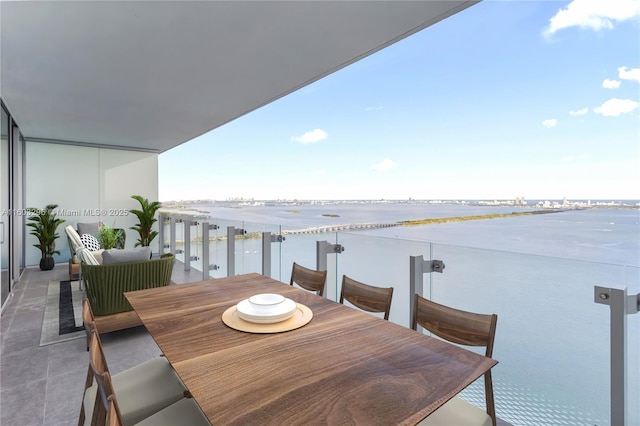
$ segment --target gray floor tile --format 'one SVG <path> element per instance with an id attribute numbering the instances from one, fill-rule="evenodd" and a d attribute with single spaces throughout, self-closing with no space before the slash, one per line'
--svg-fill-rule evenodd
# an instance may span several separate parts
<path id="1" fill-rule="evenodd" d="M 8 331 L 11 323 L 12 317 L 12 315 L 8 314 L 4 314 L 0 319 L 0 330 L 3 334 Z"/>
<path id="2" fill-rule="evenodd" d="M 54 278 L 48 277 L 43 277 L 42 279 L 30 281 L 24 288 L 22 292 L 23 297 L 42 297 L 46 296 L 49 283 L 49 281 Z"/>
<path id="3" fill-rule="evenodd" d="M 7 316 L 11 316 L 19 312 L 20 312 L 19 307 L 20 306 L 19 302 L 21 298 L 21 294 L 16 294 L 14 293 L 10 295 L 10 298 L 6 305 L 5 309 L 2 315 L 2 319 L 3 318 Z"/>
<path id="4" fill-rule="evenodd" d="M 36 330 L 40 331 L 42 328 L 42 323 L 44 316 L 44 304 L 42 304 L 42 308 L 39 310 L 25 310 L 19 309 L 13 316 L 11 326 L 11 331 L 17 332 L 22 331 L 27 331 Z"/>
<path id="5" fill-rule="evenodd" d="M 31 312 L 43 312 L 44 310 L 46 298 L 45 297 L 33 298 L 25 298 L 23 297 L 21 301 L 14 306 L 11 306 L 7 313 L 15 315 L 15 314 Z"/>
<path id="6" fill-rule="evenodd" d="M 49 350 L 48 363 L 48 367 L 47 378 L 57 378 L 57 376 L 64 375 L 71 373 L 81 376 L 86 372 L 89 364 L 89 352 L 86 351 L 86 340 L 84 338 L 48 345 Z"/>
<path id="7" fill-rule="evenodd" d="M 44 415 L 46 384 L 46 380 L 43 379 L 38 381 L 29 383 L 9 389 L 5 390 L 3 385 L 3 389 L 0 393 L 0 406 L 3 408 L 0 411 L 0 424 L 5 425 L 19 426 L 44 425 Z"/>
<path id="8" fill-rule="evenodd" d="M 16 353 L 22 351 L 30 351 L 35 347 L 39 346 L 41 331 L 39 330 L 20 331 L 6 330 L 8 331 L 3 331 L 2 336 L 1 352 L 2 356 Z"/>
<path id="9" fill-rule="evenodd" d="M 86 375 L 75 371 L 71 371 L 47 380 L 45 401 L 44 422 L 45 425 L 77 425 L 80 410 Z"/>
<path id="10" fill-rule="evenodd" d="M 46 347 L 36 347 L 29 351 L 23 351 L 13 354 L 3 355 L 0 364 L 0 378 L 2 385 L 2 390 L 9 389 L 39 380 L 46 379 L 47 375 L 49 349 Z"/>

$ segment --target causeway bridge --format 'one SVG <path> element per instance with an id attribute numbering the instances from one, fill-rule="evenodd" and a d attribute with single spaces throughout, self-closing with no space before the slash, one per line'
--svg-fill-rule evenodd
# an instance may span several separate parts
<path id="1" fill-rule="evenodd" d="M 395 227 L 400 225 L 397 223 L 362 223 L 358 224 L 352 224 L 330 225 L 322 226 L 291 230 L 283 230 L 282 235 L 313 234 L 330 232 L 349 231 L 355 231 L 362 230 Z"/>

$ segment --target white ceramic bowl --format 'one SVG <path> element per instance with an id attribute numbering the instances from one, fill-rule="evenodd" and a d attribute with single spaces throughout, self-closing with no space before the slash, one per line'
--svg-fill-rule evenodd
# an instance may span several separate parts
<path id="1" fill-rule="evenodd" d="M 285 301 L 285 297 L 279 294 L 267 293 L 263 294 L 258 294 L 253 296 L 248 299 L 250 304 L 254 311 L 260 313 L 271 314 L 277 310 L 278 306 Z"/>
<path id="2" fill-rule="evenodd" d="M 295 314 L 298 305 L 292 300 L 276 294 L 260 294 L 241 301 L 236 305 L 238 316 L 246 321 L 258 323 L 273 323 L 283 321 Z"/>

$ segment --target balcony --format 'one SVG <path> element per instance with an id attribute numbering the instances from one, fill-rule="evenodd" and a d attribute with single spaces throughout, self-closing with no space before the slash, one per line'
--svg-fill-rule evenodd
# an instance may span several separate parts
<path id="1" fill-rule="evenodd" d="M 625 266 L 371 236 L 355 232 L 309 230 L 305 232 L 285 230 L 278 226 L 184 214 L 161 216 L 163 251 L 176 253 L 173 281 L 179 283 L 253 272 L 262 273 L 288 283 L 293 261 L 312 267 L 326 267 L 328 271 L 326 297 L 337 301 L 342 274 L 379 286 L 395 287 L 390 320 L 409 327 L 411 294 L 418 292 L 435 301 L 471 311 L 497 313 L 499 317 L 494 356 L 500 362 L 493 370 L 497 414 L 504 422 L 516 425 L 534 425 L 612 424 L 611 392 L 618 398 L 620 390 L 610 380 L 621 370 L 618 364 L 611 370 L 612 358 L 620 355 L 618 346 L 612 349 L 611 330 L 614 307 L 595 302 L 603 293 L 602 287 L 626 290 L 627 311 L 624 353 L 627 380 L 624 389 L 626 424 L 639 424 L 639 407 L 630 402 L 639 400 L 640 383 L 632 378 L 639 378 L 640 317 L 632 314 L 631 300 L 640 290 L 640 267 Z M 87 364 L 84 338 L 38 347 L 48 280 L 66 279 L 66 264 L 47 272 L 27 269 L 2 319 L 2 424 L 74 424 L 77 420 Z M 105 350 L 112 372 L 120 371 L 159 354 L 158 348 L 142 327 L 104 335 Z M 462 397 L 480 405 L 484 402 L 482 385 L 478 382 L 462 392 Z"/>

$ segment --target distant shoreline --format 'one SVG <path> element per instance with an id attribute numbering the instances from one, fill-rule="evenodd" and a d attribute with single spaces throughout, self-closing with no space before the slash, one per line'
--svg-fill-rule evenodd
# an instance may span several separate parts
<path id="1" fill-rule="evenodd" d="M 397 223 L 402 226 L 415 226 L 431 224 L 455 222 L 501 218 L 529 215 L 548 214 L 561 212 L 564 210 L 535 210 L 537 211 L 523 212 L 517 212 L 498 214 L 463 216 L 439 218 L 428 218 L 415 220 L 401 221 Z"/>
<path id="2" fill-rule="evenodd" d="M 531 215 L 535 215 L 565 212 L 566 210 L 560 209 L 547 209 L 543 210 L 525 211 L 505 213 L 499 213 L 480 215 L 458 216 L 439 218 L 429 218 L 381 223 L 357 223 L 333 225 L 324 225 L 298 229 L 281 230 L 283 235 L 294 234 L 311 234 L 327 232 L 348 231 L 355 231 L 402 226 L 416 226 L 445 223 L 503 218 Z M 165 210 L 165 213 L 174 213 L 180 215 L 189 215 L 189 213 L 196 213 L 196 210 L 190 210 L 177 211 Z M 261 233 L 248 233 L 239 237 L 241 239 L 252 239 L 261 237 Z M 226 239 L 225 236 L 212 237 L 211 236 L 210 241 Z M 324 217 L 341 217 L 336 214 L 323 214 Z M 295 210 L 288 210 L 288 212 L 295 213 L 300 213 Z"/>
<path id="3" fill-rule="evenodd" d="M 163 201 L 163 207 L 170 209 L 195 211 L 203 213 L 209 213 L 193 206 L 207 206 L 220 208 L 271 207 L 319 206 L 328 205 L 374 205 L 378 204 L 415 205 L 450 205 L 476 207 L 506 207 L 539 209 L 552 211 L 557 210 L 563 211 L 581 209 L 633 209 L 640 210 L 640 200 L 576 200 L 572 201 L 558 200 L 495 200 L 491 201 L 477 200 L 342 200 L 266 200 L 241 199 L 224 201 L 214 200 L 199 200 Z M 294 210 L 287 210 L 294 213 Z"/>

